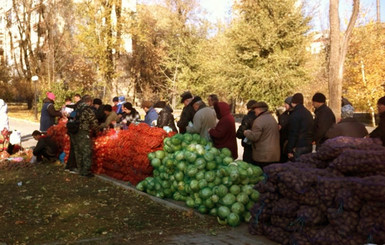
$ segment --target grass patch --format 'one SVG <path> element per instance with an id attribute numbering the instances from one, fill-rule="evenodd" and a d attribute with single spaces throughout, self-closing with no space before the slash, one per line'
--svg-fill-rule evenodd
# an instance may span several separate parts
<path id="1" fill-rule="evenodd" d="M 39 122 L 40 118 L 40 113 L 38 113 L 37 118 L 37 120 L 35 120 L 35 113 L 34 109 L 29 110 L 26 103 L 8 103 L 8 116 L 11 117 L 26 120 L 34 122 Z"/>

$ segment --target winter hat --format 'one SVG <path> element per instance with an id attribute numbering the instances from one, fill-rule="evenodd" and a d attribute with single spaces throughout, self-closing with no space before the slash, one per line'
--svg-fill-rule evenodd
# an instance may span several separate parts
<path id="1" fill-rule="evenodd" d="M 251 106 L 251 109 L 259 108 L 263 108 L 267 110 L 268 109 L 268 105 L 264 102 L 258 102 L 254 104 Z"/>
<path id="2" fill-rule="evenodd" d="M 352 105 L 346 104 L 348 105 L 343 106 L 341 109 L 341 117 L 342 119 L 347 118 L 353 118 L 354 113 L 354 109 Z"/>
<path id="3" fill-rule="evenodd" d="M 125 101 L 125 97 L 124 96 L 120 96 L 118 99 L 118 101 L 122 102 Z"/>
<path id="4" fill-rule="evenodd" d="M 254 100 L 249 100 L 246 105 L 247 109 L 251 109 L 254 104 L 258 102 Z"/>
<path id="5" fill-rule="evenodd" d="M 377 104 L 380 104 L 385 105 L 385 96 L 383 97 L 382 97 L 378 100 Z"/>
<path id="6" fill-rule="evenodd" d="M 192 92 L 187 91 L 185 92 L 181 95 L 181 103 L 182 103 L 187 99 L 193 98 L 192 94 L 190 93 Z"/>
<path id="7" fill-rule="evenodd" d="M 294 97 L 290 96 L 288 97 L 283 101 L 287 104 L 290 105 L 292 101 L 292 98 Z"/>
<path id="8" fill-rule="evenodd" d="M 193 104 L 199 101 L 202 101 L 201 97 L 198 96 L 194 97 L 195 98 L 191 101 L 191 105 L 195 105 Z"/>
<path id="9" fill-rule="evenodd" d="M 324 94 L 320 93 L 315 93 L 312 99 L 313 102 L 325 103 L 326 102 L 326 98 Z"/>
<path id="10" fill-rule="evenodd" d="M 297 93 L 293 95 L 291 103 L 298 104 L 302 104 L 304 103 L 304 99 L 302 94 L 301 93 Z"/>
<path id="11" fill-rule="evenodd" d="M 156 108 L 162 108 L 166 107 L 166 102 L 164 101 L 159 101 L 155 103 L 153 107 Z"/>
<path id="12" fill-rule="evenodd" d="M 55 96 L 54 93 L 50 92 L 47 92 L 46 94 L 47 98 L 51 100 L 55 100 Z"/>
<path id="13" fill-rule="evenodd" d="M 118 97 L 114 97 L 112 101 L 114 102 L 118 102 L 119 100 L 119 98 Z"/>
<path id="14" fill-rule="evenodd" d="M 123 103 L 125 104 L 123 105 L 126 109 L 131 110 L 133 109 L 133 107 L 131 103 L 129 102 L 125 102 L 127 103 Z"/>
<path id="15" fill-rule="evenodd" d="M 101 99 L 97 98 L 96 97 L 93 101 L 93 104 L 102 105 L 102 103 Z"/>

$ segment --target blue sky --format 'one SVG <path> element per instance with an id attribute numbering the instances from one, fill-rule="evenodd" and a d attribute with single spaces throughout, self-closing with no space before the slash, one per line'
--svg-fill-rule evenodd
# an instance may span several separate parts
<path id="1" fill-rule="evenodd" d="M 328 28 L 328 16 L 329 0 L 303 0 L 309 8 L 315 9 L 312 14 L 313 18 L 312 24 L 315 30 L 326 29 Z M 218 19 L 224 20 L 228 14 L 234 0 L 200 0 L 202 7 L 207 10 L 208 14 L 208 19 L 214 22 Z M 376 20 L 376 0 L 361 0 L 361 16 L 365 15 L 365 20 Z M 340 0 L 340 17 L 342 26 L 347 22 L 351 12 L 352 0 Z M 385 19 L 385 0 L 380 0 L 380 11 L 381 19 L 384 23 Z"/>

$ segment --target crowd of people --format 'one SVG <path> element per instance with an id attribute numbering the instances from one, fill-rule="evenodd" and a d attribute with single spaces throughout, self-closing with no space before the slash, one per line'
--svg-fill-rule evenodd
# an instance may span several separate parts
<path id="1" fill-rule="evenodd" d="M 73 99 L 67 98 L 65 104 L 60 110 L 56 110 L 54 105 L 55 95 L 51 92 L 47 92 L 46 97 L 43 101 L 40 123 L 40 131 L 33 132 L 33 136 L 38 142 L 34 152 L 39 161 L 43 158 L 50 159 L 56 154 L 57 149 L 44 133 L 54 124 L 56 117 L 77 118 L 79 122 L 78 130 L 74 132 L 68 132 L 70 139 L 70 153 L 66 166 L 67 171 L 76 171 L 83 176 L 92 177 L 91 169 L 92 161 L 92 145 L 91 134 L 109 128 L 127 129 L 130 124 L 145 123 L 152 127 L 159 127 L 169 131 L 184 133 L 195 133 L 212 142 L 216 148 L 228 148 L 231 152 L 234 159 L 238 159 L 237 138 L 241 140 L 243 149 L 242 160 L 263 167 L 273 163 L 297 160 L 301 155 L 315 151 L 328 139 L 339 136 L 380 138 L 385 146 L 385 96 L 379 99 L 377 105 L 380 119 L 378 127 L 369 134 L 365 126 L 353 117 L 354 107 L 348 100 L 342 99 L 341 119 L 337 120 L 331 109 L 326 104 L 326 96 L 321 93 L 315 93 L 311 100 L 314 108 L 314 116 L 304 105 L 304 97 L 300 92 L 284 99 L 285 111 L 277 116 L 273 114 L 266 103 L 262 101 L 250 100 L 246 105 L 248 112 L 242 119 L 240 126 L 236 129 L 235 119 L 228 103 L 219 100 L 217 95 L 211 94 L 207 99 L 208 105 L 200 96 L 194 96 L 188 91 L 181 94 L 181 102 L 184 106 L 179 119 L 176 123 L 172 108 L 165 100 L 154 103 L 142 100 L 141 107 L 145 113 L 143 119 L 131 103 L 126 101 L 124 96 L 114 97 L 111 104 L 102 104 L 102 100 L 97 98 L 93 99 L 88 95 L 82 96 L 76 94 Z M 0 99 L 0 109 L 4 109 L 4 103 Z"/>
<path id="2" fill-rule="evenodd" d="M 285 99 L 285 110 L 282 114 L 278 115 L 278 122 L 273 116 L 272 112 L 269 112 L 268 105 L 264 102 L 257 102 L 251 99 L 247 104 L 248 113 L 244 117 L 241 124 L 236 133 L 237 137 L 242 140 L 242 146 L 244 147 L 243 160 L 263 167 L 272 163 L 292 161 L 298 159 L 301 155 L 315 151 L 328 139 L 340 136 L 357 137 L 367 137 L 380 138 L 385 146 L 385 97 L 380 98 L 377 103 L 380 120 L 377 128 L 369 134 L 365 126 L 353 117 L 354 111 L 354 106 L 344 98 L 342 100 L 341 119 L 337 122 L 334 114 L 330 108 L 326 105 L 326 98 L 324 94 L 316 92 L 312 98 L 312 104 L 314 108 L 314 118 L 310 111 L 304 106 L 304 97 L 301 93 L 297 93 Z"/>

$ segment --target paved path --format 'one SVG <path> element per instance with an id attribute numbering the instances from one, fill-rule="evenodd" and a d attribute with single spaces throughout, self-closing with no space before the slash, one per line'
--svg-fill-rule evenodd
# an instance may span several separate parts
<path id="1" fill-rule="evenodd" d="M 27 148 L 28 148 L 32 147 L 36 145 L 36 142 L 31 135 L 34 130 L 39 130 L 39 123 L 29 121 L 21 119 L 13 118 L 9 117 L 9 126 L 10 130 L 16 130 L 20 132 L 22 137 L 22 147 Z"/>

